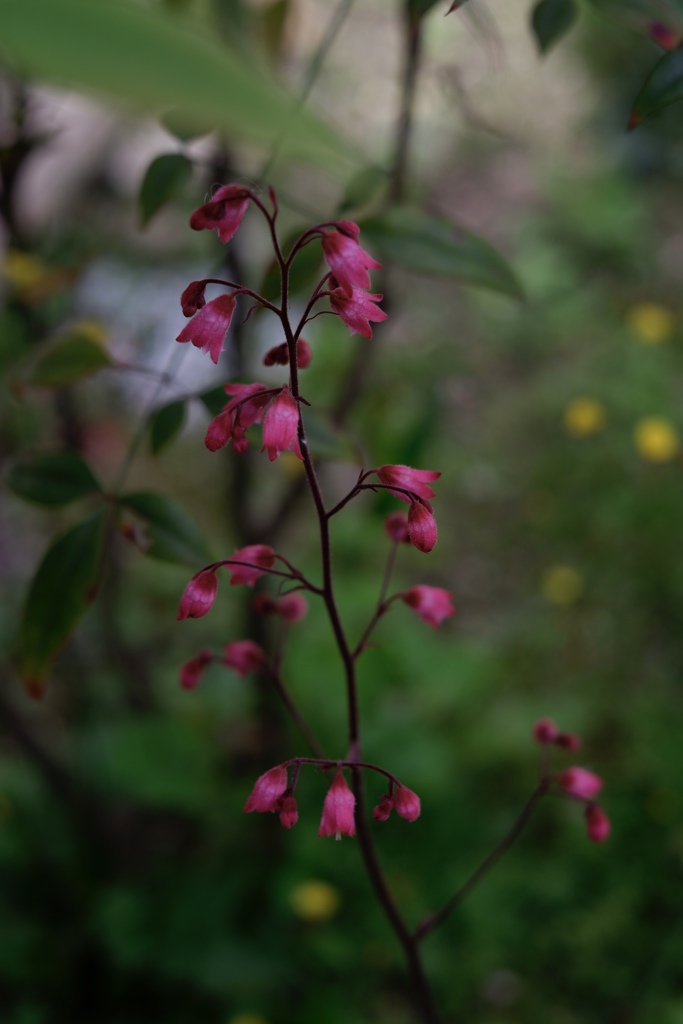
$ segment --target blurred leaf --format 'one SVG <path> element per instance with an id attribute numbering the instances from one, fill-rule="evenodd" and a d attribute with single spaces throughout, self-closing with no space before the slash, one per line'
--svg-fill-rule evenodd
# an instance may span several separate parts
<path id="1" fill-rule="evenodd" d="M 408 8 L 413 21 L 420 21 L 440 0 L 409 0 Z"/>
<path id="2" fill-rule="evenodd" d="M 180 195 L 192 176 L 192 163 L 185 155 L 177 153 L 160 155 L 153 160 L 147 169 L 141 186 L 140 197 L 141 223 L 144 227 L 152 218 L 166 203 Z"/>
<path id="3" fill-rule="evenodd" d="M 464 284 L 484 287 L 521 300 L 524 296 L 521 285 L 508 264 L 490 245 L 477 236 L 457 227 L 444 219 L 432 217 L 410 208 L 399 208 L 382 217 L 373 218 L 363 222 L 362 229 L 373 255 L 416 272 L 431 275 L 452 277 Z"/>
<path id="4" fill-rule="evenodd" d="M 80 456 L 70 453 L 46 454 L 15 464 L 10 471 L 8 478 L 9 486 L 14 493 L 25 499 L 42 505 L 55 506 L 62 505 L 94 493 L 101 493 L 100 486 L 90 469 Z"/>
<path id="5" fill-rule="evenodd" d="M 209 556 L 204 538 L 197 524 L 179 504 L 162 494 L 153 492 L 137 492 L 120 497 L 120 503 L 145 521 L 150 542 L 147 554 L 161 560 L 192 564 L 208 562 Z"/>
<path id="6" fill-rule="evenodd" d="M 358 453 L 346 436 L 336 429 L 328 419 L 315 410 L 306 408 L 304 415 L 307 439 L 312 454 L 325 459 L 347 461 L 351 460 L 360 461 Z"/>
<path id="7" fill-rule="evenodd" d="M 683 50 L 674 50 L 664 55 L 657 64 L 636 98 L 631 111 L 628 124 L 629 131 L 636 128 L 642 121 L 670 105 L 683 99 Z"/>
<path id="8" fill-rule="evenodd" d="M 164 128 L 182 142 L 188 142 L 210 133 L 214 126 L 209 120 L 203 123 L 198 115 L 192 111 L 178 106 L 161 115 L 160 121 Z"/>
<path id="9" fill-rule="evenodd" d="M 388 176 L 385 171 L 377 167 L 366 167 L 353 175 L 347 184 L 344 194 L 339 206 L 339 214 L 345 216 L 351 211 L 363 209 L 375 202 L 387 184 Z"/>
<path id="10" fill-rule="evenodd" d="M 223 387 L 217 387 L 204 392 L 197 396 L 202 402 L 212 416 L 216 416 L 222 412 L 229 399 Z"/>
<path id="11" fill-rule="evenodd" d="M 675 34 L 680 34 L 683 29 L 683 0 L 590 0 L 594 8 L 603 16 L 630 29 L 649 35 L 654 24 L 664 26 Z"/>
<path id="12" fill-rule="evenodd" d="M 90 338 L 80 335 L 73 335 L 59 340 L 45 349 L 31 368 L 25 382 L 32 386 L 57 388 L 67 386 L 90 376 L 102 369 L 112 366 L 112 360 L 102 345 Z"/>
<path id="13" fill-rule="evenodd" d="M 540 52 L 544 54 L 571 28 L 578 15 L 578 11 L 575 0 L 540 0 L 532 10 L 532 27 L 535 34 Z"/>
<path id="14" fill-rule="evenodd" d="M 286 134 L 288 145 L 318 158 L 337 159 L 349 152 L 333 130 L 307 110 L 295 111 L 295 106 L 280 86 L 269 80 L 256 63 L 234 50 L 221 47 L 196 18 L 169 17 L 162 11 L 110 0 L 5 0 L 0 5 L 0 48 L 5 62 L 18 74 L 111 97 L 153 114 L 174 105 L 195 113 L 204 125 L 209 118 L 233 137 L 245 137 L 270 144 Z"/>
<path id="15" fill-rule="evenodd" d="M 321 265 L 323 257 L 319 239 L 315 238 L 300 250 L 291 266 L 289 281 L 290 294 L 296 295 L 309 289 L 323 276 Z M 277 262 L 273 260 L 266 273 L 260 288 L 260 293 L 266 298 L 273 302 L 280 302 L 280 271 Z M 301 234 L 303 229 L 295 229 L 286 237 L 282 246 L 283 252 L 287 254 Z"/>
<path id="16" fill-rule="evenodd" d="M 25 688 L 31 696 L 40 697 L 44 691 L 46 680 L 54 660 L 94 598 L 101 566 L 106 520 L 106 510 L 102 510 L 94 516 L 68 531 L 51 545 L 41 563 L 30 587 L 20 629 L 20 671 Z"/>
<path id="17" fill-rule="evenodd" d="M 261 33 L 266 51 L 271 60 L 277 65 L 283 48 L 285 26 L 291 5 L 289 0 L 276 0 L 260 10 L 260 21 Z"/>
<path id="18" fill-rule="evenodd" d="M 179 400 L 166 405 L 155 412 L 152 418 L 150 428 L 150 439 L 152 452 L 156 455 L 173 440 L 182 428 L 186 415 L 186 404 L 184 400 Z"/>

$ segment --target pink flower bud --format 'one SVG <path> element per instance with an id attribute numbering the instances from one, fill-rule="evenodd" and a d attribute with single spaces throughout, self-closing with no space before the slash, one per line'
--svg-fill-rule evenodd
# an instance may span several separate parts
<path id="1" fill-rule="evenodd" d="M 558 729 L 554 721 L 548 718 L 537 720 L 533 727 L 533 737 L 538 743 L 544 745 L 552 743 L 556 741 L 559 735 Z"/>
<path id="2" fill-rule="evenodd" d="M 254 598 L 252 602 L 252 609 L 258 614 L 273 614 L 277 612 L 277 603 L 273 597 L 267 593 L 259 593 Z"/>
<path id="3" fill-rule="evenodd" d="M 393 485 L 409 491 L 424 499 L 430 499 L 436 494 L 428 484 L 440 478 L 442 472 L 436 471 L 420 470 L 404 465 L 385 465 L 377 468 L 377 475 L 382 483 L 389 486 Z M 409 503 L 412 499 L 401 491 L 391 491 L 395 496 Z"/>
<path id="4" fill-rule="evenodd" d="M 226 566 L 231 574 L 230 585 L 242 585 L 253 586 L 257 579 L 268 569 L 272 568 L 275 560 L 275 551 L 269 546 L 258 544 L 248 546 L 236 550 Z M 253 563 L 250 565 L 236 565 L 232 563 L 232 559 L 239 562 Z"/>
<path id="5" fill-rule="evenodd" d="M 397 543 L 410 543 L 408 528 L 408 518 L 402 513 L 398 512 L 394 512 L 387 517 L 384 524 L 386 533 L 390 539 Z"/>
<path id="6" fill-rule="evenodd" d="M 270 461 L 277 459 L 282 452 L 288 449 L 292 450 L 297 457 L 301 458 L 298 439 L 299 412 L 297 402 L 285 387 L 272 401 L 265 414 L 263 424 L 263 448 L 267 451 Z"/>
<path id="7" fill-rule="evenodd" d="M 669 27 L 660 22 L 650 22 L 648 29 L 648 33 L 651 39 L 665 50 L 669 51 L 675 49 L 679 45 L 680 39 Z"/>
<path id="8" fill-rule="evenodd" d="M 181 343 L 191 341 L 193 345 L 210 354 L 212 361 L 217 364 L 236 304 L 235 296 L 231 294 L 224 294 L 203 306 L 175 339 Z"/>
<path id="9" fill-rule="evenodd" d="M 417 585 L 401 594 L 401 599 L 411 608 L 428 624 L 433 628 L 437 628 L 444 619 L 454 614 L 455 610 L 450 593 L 444 589 L 425 585 Z"/>
<path id="10" fill-rule="evenodd" d="M 354 288 L 369 290 L 370 284 L 368 269 L 378 269 L 381 265 L 362 249 L 356 240 L 357 233 L 352 238 L 350 234 L 331 231 L 322 236 L 322 246 L 326 261 L 345 295 L 351 298 Z M 345 221 L 344 227 L 350 226 L 358 232 L 357 225 Z"/>
<path id="11" fill-rule="evenodd" d="M 379 804 L 372 811 L 374 819 L 381 822 L 388 819 L 394 806 L 394 799 L 388 794 L 384 794 L 381 798 Z"/>
<path id="12" fill-rule="evenodd" d="M 180 683 L 182 688 L 190 690 L 196 688 L 204 671 L 209 664 L 214 660 L 214 656 L 211 651 L 205 649 L 199 652 L 197 656 L 186 663 L 181 667 L 180 676 Z"/>
<path id="13" fill-rule="evenodd" d="M 284 828 L 289 829 L 293 827 L 298 822 L 298 810 L 296 800 L 292 794 L 284 797 L 281 802 L 280 811 L 280 823 Z"/>
<path id="14" fill-rule="evenodd" d="M 192 578 L 188 584 L 181 599 L 176 620 L 181 621 L 188 618 L 198 618 L 208 613 L 214 602 L 217 592 L 218 582 L 215 572 L 211 570 L 204 570 Z"/>
<path id="15" fill-rule="evenodd" d="M 372 339 L 372 330 L 369 322 L 381 322 L 387 319 L 387 314 L 376 305 L 382 298 L 382 294 L 371 294 L 353 286 L 351 297 L 347 295 L 343 288 L 335 286 L 330 295 L 330 303 L 333 312 L 339 316 L 349 329 L 351 334 L 358 333 L 368 339 Z"/>
<path id="16" fill-rule="evenodd" d="M 415 820 L 419 817 L 421 810 L 421 805 L 419 797 L 412 791 L 406 787 L 400 785 L 396 787 L 394 798 L 394 806 L 398 814 L 405 819 L 411 822 Z"/>
<path id="17" fill-rule="evenodd" d="M 437 543 L 437 527 L 431 506 L 426 503 L 411 502 L 408 515 L 409 537 L 412 544 L 419 550 L 425 553 L 430 552 Z"/>
<path id="18" fill-rule="evenodd" d="M 342 835 L 355 836 L 355 822 L 354 818 L 355 796 L 349 788 L 340 767 L 325 797 L 322 816 L 318 834 L 319 837 L 335 835 L 338 840 Z"/>
<path id="19" fill-rule="evenodd" d="M 194 230 L 217 230 L 220 240 L 226 244 L 234 235 L 238 229 L 248 206 L 250 196 L 246 189 L 233 185 L 219 187 L 211 201 L 198 208 L 191 216 L 190 225 Z"/>
<path id="20" fill-rule="evenodd" d="M 312 358 L 312 352 L 309 343 L 302 338 L 298 340 L 296 349 L 297 355 L 297 364 L 299 369 L 305 369 L 310 365 Z"/>
<path id="21" fill-rule="evenodd" d="M 267 653 L 255 642 L 249 639 L 227 643 L 224 647 L 224 657 L 223 662 L 227 668 L 231 668 L 243 677 L 268 665 Z"/>
<path id="22" fill-rule="evenodd" d="M 609 819 L 602 807 L 597 804 L 589 804 L 586 808 L 585 814 L 587 827 L 587 833 L 588 837 L 592 842 L 599 843 L 603 842 L 609 837 L 611 830 L 611 824 Z"/>
<path id="23" fill-rule="evenodd" d="M 554 742 L 560 747 L 569 751 L 575 751 L 581 748 L 581 739 L 577 734 L 571 733 L 561 733 L 556 737 Z"/>
<path id="24" fill-rule="evenodd" d="M 277 601 L 276 609 L 279 615 L 287 621 L 293 623 L 300 620 L 306 616 L 308 609 L 308 605 L 306 599 L 299 593 L 291 593 L 283 597 Z"/>
<path id="25" fill-rule="evenodd" d="M 566 793 L 582 800 L 592 800 L 602 788 L 603 782 L 597 775 L 581 767 L 573 766 L 557 774 L 557 780 Z"/>
<path id="26" fill-rule="evenodd" d="M 189 317 L 193 315 L 206 305 L 204 295 L 207 283 L 206 280 L 192 281 L 181 294 L 181 306 L 184 316 Z"/>
<path id="27" fill-rule="evenodd" d="M 287 769 L 280 765 L 271 769 L 258 778 L 243 810 L 247 813 L 256 811 L 261 813 L 279 811 L 280 799 L 286 790 L 288 785 Z"/>

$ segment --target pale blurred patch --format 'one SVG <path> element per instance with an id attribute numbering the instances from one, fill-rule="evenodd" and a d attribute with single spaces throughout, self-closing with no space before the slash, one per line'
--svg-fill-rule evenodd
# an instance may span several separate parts
<path id="1" fill-rule="evenodd" d="M 659 417 L 648 417 L 638 421 L 634 430 L 634 440 L 636 448 L 640 456 L 650 462 L 661 463 L 669 461 L 676 457 L 680 449 L 680 439 L 674 426 L 666 419 Z"/>
<path id="2" fill-rule="evenodd" d="M 627 325 L 639 340 L 647 344 L 659 344 L 668 341 L 675 329 L 675 318 L 672 311 L 663 306 L 653 303 L 641 303 L 631 308 L 626 317 Z"/>
<path id="3" fill-rule="evenodd" d="M 578 598 L 583 590 L 583 576 L 577 569 L 567 565 L 557 565 L 549 568 L 544 574 L 541 580 L 540 589 L 545 599 L 552 604 L 565 607 L 572 605 Z"/>
<path id="4" fill-rule="evenodd" d="M 604 429 L 606 417 L 605 407 L 598 401 L 588 397 L 581 396 L 574 399 L 567 405 L 564 411 L 564 427 L 571 436 L 579 438 L 589 437 L 598 433 Z"/>
<path id="5" fill-rule="evenodd" d="M 338 909 L 341 901 L 339 891 L 327 882 L 316 880 L 309 880 L 299 884 L 292 889 L 289 895 L 289 901 L 295 913 L 304 920 L 315 922 L 319 922 L 327 920 L 334 916 Z"/>

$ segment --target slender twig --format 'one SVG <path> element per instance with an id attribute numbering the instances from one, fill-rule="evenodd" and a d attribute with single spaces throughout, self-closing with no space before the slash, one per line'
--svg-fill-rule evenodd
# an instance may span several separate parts
<path id="1" fill-rule="evenodd" d="M 413 15 L 413 4 L 408 0 L 404 0 L 403 17 L 405 52 L 400 111 L 396 131 L 395 151 L 390 180 L 389 199 L 391 204 L 398 204 L 404 199 L 409 147 L 413 123 L 414 103 L 422 49 L 422 20 L 420 15 Z"/>
<path id="2" fill-rule="evenodd" d="M 392 601 L 396 599 L 399 595 L 387 601 L 386 596 L 393 572 L 398 548 L 398 542 L 392 540 L 388 555 L 383 579 L 375 611 L 370 621 L 363 632 L 353 652 L 353 656 L 356 660 L 364 649 L 371 634 L 379 621 L 387 611 Z"/>
<path id="3" fill-rule="evenodd" d="M 284 684 L 278 670 L 274 668 L 269 675 L 279 696 L 297 727 L 304 737 L 309 746 L 319 759 L 325 760 L 324 750 L 304 718 Z"/>

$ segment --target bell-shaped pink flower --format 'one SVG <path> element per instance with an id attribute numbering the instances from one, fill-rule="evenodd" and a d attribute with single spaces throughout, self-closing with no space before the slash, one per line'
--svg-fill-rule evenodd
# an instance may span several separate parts
<path id="1" fill-rule="evenodd" d="M 437 543 L 437 527 L 431 506 L 425 502 L 411 502 L 408 514 L 408 528 L 410 541 L 417 549 L 425 553 L 430 552 Z"/>
<path id="2" fill-rule="evenodd" d="M 378 805 L 372 811 L 374 819 L 381 822 L 388 819 L 394 806 L 394 798 L 387 793 L 382 796 Z"/>
<path id="3" fill-rule="evenodd" d="M 267 545 L 257 544 L 247 546 L 241 549 L 237 549 L 228 563 L 227 567 L 231 574 L 230 585 L 238 585 L 245 584 L 252 587 L 257 579 L 268 569 L 272 568 L 275 560 L 275 551 Z M 232 563 L 232 558 L 236 561 L 253 563 L 250 565 L 236 565 Z"/>
<path id="4" fill-rule="evenodd" d="M 420 816 L 421 808 L 420 798 L 412 791 L 406 787 L 400 785 L 396 787 L 394 794 L 394 806 L 398 814 L 405 819 L 411 822 Z"/>
<path id="5" fill-rule="evenodd" d="M 205 669 L 214 660 L 214 656 L 211 651 L 204 649 L 197 656 L 186 663 L 181 667 L 180 676 L 180 683 L 182 688 L 190 690 L 196 688 Z"/>
<path id="6" fill-rule="evenodd" d="M 338 840 L 342 835 L 355 836 L 355 822 L 354 817 L 355 797 L 347 784 L 340 767 L 325 797 L 322 816 L 318 834 L 319 837 L 335 835 Z"/>
<path id="7" fill-rule="evenodd" d="M 230 241 L 238 229 L 248 206 L 250 196 L 246 189 L 234 185 L 227 185 L 219 188 L 210 201 L 199 208 L 191 215 L 190 226 L 195 230 L 217 230 L 220 239 L 224 244 Z"/>
<path id="8" fill-rule="evenodd" d="M 192 578 L 188 584 L 181 599 L 176 620 L 181 621 L 188 618 L 198 618 L 208 613 L 216 597 L 218 584 L 217 577 L 214 570 L 204 570 Z"/>
<path id="9" fill-rule="evenodd" d="M 210 354 L 211 359 L 217 364 L 222 350 L 226 334 L 229 328 L 236 302 L 233 294 L 225 294 L 204 305 L 194 317 L 179 334 L 176 340 L 181 343 L 191 341 L 193 345 Z"/>
<path id="10" fill-rule="evenodd" d="M 244 811 L 250 813 L 255 811 L 262 813 L 278 811 L 281 798 L 288 787 L 287 769 L 280 765 L 271 769 L 258 778 L 245 804 Z"/>
<path id="11" fill-rule="evenodd" d="M 265 407 L 271 399 L 266 386 L 258 382 L 247 383 L 247 384 L 236 383 L 224 385 L 226 393 L 232 397 L 220 414 L 213 419 L 209 425 L 205 438 L 205 445 L 211 451 L 217 451 L 232 441 L 236 451 L 243 453 L 248 446 L 245 434 L 245 430 L 262 420 Z"/>
<path id="12" fill-rule="evenodd" d="M 390 539 L 396 543 L 410 543 L 408 528 L 408 520 L 407 516 L 399 512 L 394 512 L 387 517 L 384 524 L 386 534 Z"/>
<path id="13" fill-rule="evenodd" d="M 563 749 L 570 751 L 575 751 L 581 748 L 581 739 L 579 735 L 574 733 L 560 733 L 555 739 L 554 743 Z"/>
<path id="14" fill-rule="evenodd" d="M 600 777 L 585 768 L 573 766 L 557 774 L 557 781 L 565 792 L 582 800 L 592 800 L 602 788 L 603 783 Z"/>
<path id="15" fill-rule="evenodd" d="M 206 305 L 204 294 L 208 282 L 203 279 L 190 283 L 183 292 L 181 296 L 181 306 L 184 316 L 190 317 Z"/>
<path id="16" fill-rule="evenodd" d="M 231 668 L 241 676 L 246 676 L 252 672 L 258 671 L 266 666 L 268 662 L 267 656 L 262 647 L 251 639 L 228 642 L 224 647 L 224 655 L 223 662 L 226 667 Z"/>
<path id="17" fill-rule="evenodd" d="M 282 452 L 289 449 L 299 458 L 302 458 L 299 446 L 298 437 L 299 413 L 297 403 L 287 388 L 283 389 L 273 400 L 266 411 L 263 422 L 263 448 L 267 451 L 270 461 L 277 459 Z"/>
<path id="18" fill-rule="evenodd" d="M 555 742 L 559 735 L 559 730 L 554 721 L 548 718 L 539 719 L 534 725 L 532 731 L 535 741 L 542 745 L 546 745 Z"/>
<path id="19" fill-rule="evenodd" d="M 286 342 L 270 349 L 263 358 L 263 362 L 265 366 L 282 365 L 288 365 L 289 359 L 289 351 Z M 306 369 L 310 364 L 312 356 L 310 347 L 304 339 L 299 339 L 296 346 L 297 360 L 297 365 L 299 369 Z"/>
<path id="20" fill-rule="evenodd" d="M 372 339 L 372 330 L 369 322 L 381 322 L 387 319 L 387 314 L 376 305 L 382 298 L 382 294 L 372 294 L 364 291 L 354 286 L 350 297 L 343 288 L 338 287 L 330 292 L 330 302 L 333 312 L 339 315 L 349 329 L 351 334 L 358 333 L 368 339 Z"/>
<path id="21" fill-rule="evenodd" d="M 325 259 L 340 287 L 347 297 L 352 297 L 354 288 L 367 290 L 370 286 L 369 269 L 378 269 L 381 265 L 362 249 L 356 240 L 358 231 L 357 225 L 352 225 L 356 230 L 355 237 L 351 237 L 347 234 L 337 231 L 332 231 L 324 234 L 321 240 Z M 352 222 L 343 222 L 344 226 Z"/>
<path id="22" fill-rule="evenodd" d="M 298 822 L 298 810 L 296 800 L 292 794 L 283 797 L 280 804 L 280 823 L 284 828 L 289 829 L 293 827 Z"/>
<path id="23" fill-rule="evenodd" d="M 455 613 L 451 595 L 446 589 L 425 585 L 417 585 L 404 592 L 400 595 L 402 600 L 411 608 L 428 624 L 433 628 L 437 628 L 443 620 Z"/>
<path id="24" fill-rule="evenodd" d="M 421 470 L 402 465 L 385 465 L 377 468 L 377 475 L 382 483 L 389 486 L 396 486 L 409 491 L 421 498 L 428 499 L 433 498 L 436 492 L 427 484 L 440 478 L 441 472 L 437 471 Z M 390 491 L 397 497 L 406 502 L 410 502 L 412 498 L 401 491 Z"/>
<path id="25" fill-rule="evenodd" d="M 284 596 L 277 601 L 275 611 L 286 621 L 292 623 L 299 621 L 305 617 L 308 611 L 308 603 L 302 594 L 295 592 Z"/>
<path id="26" fill-rule="evenodd" d="M 611 822 L 601 806 L 597 804 L 589 804 L 586 808 L 585 813 L 588 837 L 592 842 L 599 843 L 605 842 L 611 832 Z"/>

